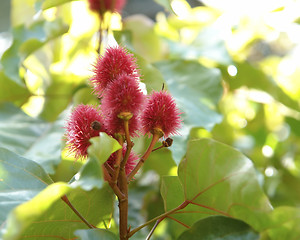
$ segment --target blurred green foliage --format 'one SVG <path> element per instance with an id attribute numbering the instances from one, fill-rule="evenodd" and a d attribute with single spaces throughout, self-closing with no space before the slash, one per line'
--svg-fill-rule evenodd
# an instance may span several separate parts
<path id="1" fill-rule="evenodd" d="M 300 140 L 300 35 L 299 14 L 300 1 L 214 1 L 204 0 L 204 6 L 191 8 L 185 0 L 157 0 L 167 11 L 158 13 L 155 22 L 142 15 L 131 16 L 123 20 L 119 14 L 108 15 L 110 27 L 104 38 L 104 45 L 120 44 L 128 48 L 137 58 L 141 73 L 148 92 L 160 90 L 163 85 L 174 97 L 183 114 L 183 126 L 179 136 L 174 137 L 173 147 L 154 152 L 147 161 L 143 169 L 130 184 L 129 221 L 133 228 L 193 197 L 202 189 L 206 189 L 235 170 L 246 172 L 206 191 L 195 203 L 208 205 L 200 211 L 198 205 L 189 205 L 185 213 L 176 214 L 160 223 L 153 235 L 152 239 L 191 239 L 190 234 L 216 237 L 223 234 L 229 234 L 229 239 L 300 239 Z M 97 56 L 99 18 L 88 10 L 87 1 L 55 0 L 11 0 L 11 35 L 6 39 L 2 34 L 0 40 L 6 42 L 0 50 L 0 179 L 1 235 L 6 239 L 21 239 L 24 234 L 36 239 L 38 235 L 58 236 L 70 239 L 76 236 L 80 239 L 117 239 L 118 225 L 118 215 L 113 194 L 102 178 L 100 171 L 93 171 L 105 160 L 103 156 L 96 156 L 85 162 L 73 162 L 74 158 L 66 153 L 63 138 L 63 126 L 71 107 L 80 103 L 97 105 L 98 99 L 92 95 L 88 80 L 92 74 L 92 66 Z M 84 226 L 59 198 L 66 193 L 70 194 L 70 199 L 96 226 L 110 230 L 85 230 Z M 142 154 L 149 143 L 148 137 L 134 139 L 136 152 Z M 151 222 L 150 227 L 139 231 L 132 239 L 144 239 L 155 222 Z M 116 145 L 105 138 L 101 145 L 106 146 L 107 154 L 116 150 Z M 223 215 L 221 211 L 242 221 L 207 215 Z M 74 184 L 59 183 L 51 184 L 49 174 L 55 182 L 68 182 L 73 178 Z M 225 227 L 212 228 L 217 222 Z M 235 233 L 246 230 L 240 238 Z M 188 231 L 179 221 L 192 228 Z M 228 233 L 224 233 L 227 226 L 232 227 Z M 217 214 L 210 208 L 220 209 Z M 32 213 L 27 209 L 35 209 Z"/>

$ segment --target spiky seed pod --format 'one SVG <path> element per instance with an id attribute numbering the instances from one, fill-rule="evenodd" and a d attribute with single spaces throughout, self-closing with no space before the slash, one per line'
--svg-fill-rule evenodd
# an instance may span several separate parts
<path id="1" fill-rule="evenodd" d="M 106 115 L 105 122 L 105 127 L 110 135 L 115 136 L 113 135 L 118 134 L 125 135 L 124 122 L 121 118 L 118 117 L 118 114 L 114 113 L 108 115 Z M 140 122 L 139 116 L 135 115 L 134 115 L 130 118 L 129 123 L 129 133 L 131 137 L 137 137 L 141 127 Z"/>
<path id="2" fill-rule="evenodd" d="M 129 112 L 133 114 L 138 114 L 143 107 L 146 100 L 146 96 L 142 92 L 139 87 L 139 83 L 138 83 L 137 79 L 132 76 L 124 75 L 124 74 L 119 76 L 116 80 L 109 84 L 105 93 L 102 100 L 102 109 L 104 114 L 111 113 L 116 113 L 118 114 L 122 112 Z"/>
<path id="3" fill-rule="evenodd" d="M 99 132 L 105 132 L 103 121 L 99 107 L 96 107 L 92 105 L 86 105 L 80 104 L 74 108 L 65 126 L 66 131 L 65 136 L 68 147 L 67 147 L 69 151 L 75 154 L 76 159 L 82 158 L 86 158 L 88 154 L 87 150 L 91 143 L 89 142 L 90 138 L 94 137 L 99 135 Z"/>
<path id="4" fill-rule="evenodd" d="M 113 12 L 121 12 L 126 3 L 126 0 L 88 0 L 90 10 L 95 12 L 98 13 L 99 13 L 100 17 L 103 17 L 104 13 L 108 11 Z"/>
<path id="5" fill-rule="evenodd" d="M 181 125 L 180 112 L 173 98 L 170 94 L 165 91 L 158 91 L 160 92 L 153 91 L 149 98 L 148 103 L 147 101 L 146 107 L 141 117 L 142 124 L 142 128 L 144 133 L 152 133 L 157 129 L 161 130 L 166 138 L 170 135 L 178 134 L 178 130 Z"/>
<path id="6" fill-rule="evenodd" d="M 119 46 L 117 47 L 108 47 L 104 55 L 99 57 L 96 62 L 94 66 L 94 74 L 90 80 L 94 89 L 94 93 L 99 97 L 102 97 L 103 92 L 111 82 L 115 81 L 120 75 L 124 75 L 131 76 L 137 79 L 140 77 L 137 69 L 136 60 L 125 48 Z"/>

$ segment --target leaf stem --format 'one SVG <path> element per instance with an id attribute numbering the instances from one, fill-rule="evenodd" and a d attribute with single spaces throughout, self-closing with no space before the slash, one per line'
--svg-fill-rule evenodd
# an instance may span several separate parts
<path id="1" fill-rule="evenodd" d="M 146 239 L 146 240 L 150 240 L 150 239 L 153 234 L 155 230 L 159 224 L 163 219 L 159 219 L 159 221 L 158 219 L 148 235 Z"/>
<path id="2" fill-rule="evenodd" d="M 129 120 L 124 120 L 125 140 L 126 138 L 127 146 L 126 151 L 123 161 L 121 163 L 121 169 L 124 168 L 125 168 L 126 164 L 130 154 L 131 150 L 133 146 L 133 144 L 130 138 L 129 129 Z"/>
<path id="3" fill-rule="evenodd" d="M 189 204 L 190 204 L 190 201 L 186 200 L 182 203 L 182 204 L 175 208 L 156 217 L 150 220 L 138 227 L 129 232 L 128 237 L 131 237 L 133 235 L 141 229 L 153 222 L 159 220 L 161 221 L 169 215 L 175 213 L 175 212 L 184 208 Z"/>
<path id="4" fill-rule="evenodd" d="M 144 163 L 147 159 L 152 151 L 152 150 L 156 143 L 159 139 L 162 136 L 158 133 L 153 133 L 153 136 L 150 144 L 147 150 L 141 158 L 135 167 L 130 173 L 127 177 L 127 182 L 131 182 L 130 181 L 138 171 L 143 165 Z"/>
<path id="5" fill-rule="evenodd" d="M 117 181 L 119 176 L 121 160 L 122 160 L 122 154 L 123 148 L 122 150 L 123 144 L 123 136 L 120 135 L 118 138 L 118 141 L 121 146 L 121 150 L 120 148 L 117 152 L 117 155 L 116 160 L 114 164 L 114 174 L 112 178 L 112 182 L 113 184 L 117 184 Z"/>
<path id="6" fill-rule="evenodd" d="M 67 197 L 66 195 L 62 196 L 61 198 L 72 210 L 90 229 L 96 228 L 96 227 L 90 224 L 77 210 L 71 203 Z"/>
<path id="7" fill-rule="evenodd" d="M 109 174 L 113 175 L 114 173 L 114 169 L 106 162 L 105 161 L 104 166 L 108 172 Z"/>

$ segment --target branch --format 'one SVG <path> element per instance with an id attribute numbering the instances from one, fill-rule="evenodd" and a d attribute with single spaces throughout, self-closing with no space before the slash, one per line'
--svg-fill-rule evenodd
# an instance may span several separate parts
<path id="1" fill-rule="evenodd" d="M 118 138 L 118 141 L 121 146 L 121 150 L 120 148 L 117 152 L 117 155 L 116 160 L 114 164 L 114 174 L 112 178 L 112 182 L 113 184 L 117 184 L 118 176 L 119 178 L 120 164 L 122 159 L 122 155 L 123 149 L 122 150 L 123 144 L 123 136 L 120 135 Z"/>
<path id="2" fill-rule="evenodd" d="M 186 200 L 182 203 L 182 204 L 175 208 L 156 217 L 150 220 L 138 227 L 129 232 L 128 236 L 129 238 L 141 229 L 153 222 L 159 220 L 161 221 L 169 215 L 172 214 L 176 213 L 179 210 L 184 209 L 189 203 L 190 205 L 190 201 Z"/>
<path id="3" fill-rule="evenodd" d="M 126 164 L 130 154 L 131 150 L 133 146 L 133 144 L 130 138 L 129 127 L 129 120 L 124 120 L 125 139 L 126 139 L 127 144 L 126 151 L 123 161 L 121 163 L 121 169 L 124 168 L 125 168 Z"/>
<path id="4" fill-rule="evenodd" d="M 146 240 L 150 240 L 150 239 L 158 225 L 163 219 L 159 219 L 159 221 L 158 219 L 148 235 L 146 239 Z"/>
<path id="5" fill-rule="evenodd" d="M 135 167 L 130 173 L 127 177 L 127 182 L 131 182 L 130 181 L 138 171 L 143 165 L 144 163 L 147 159 L 152 151 L 154 146 L 161 136 L 159 133 L 155 132 L 154 131 L 153 136 L 151 142 L 147 150 L 141 158 Z"/>
<path id="6" fill-rule="evenodd" d="M 125 168 L 121 168 L 118 181 L 118 185 L 121 191 L 124 195 L 124 198 L 122 199 L 119 198 L 119 215 L 120 213 L 119 220 L 119 228 L 120 240 L 127 240 L 128 238 L 128 192 L 128 188 L 127 179 L 126 175 Z"/>

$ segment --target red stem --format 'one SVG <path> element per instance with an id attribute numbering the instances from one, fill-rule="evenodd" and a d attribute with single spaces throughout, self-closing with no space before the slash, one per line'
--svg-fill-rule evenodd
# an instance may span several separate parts
<path id="1" fill-rule="evenodd" d="M 130 181 L 138 171 L 143 165 L 144 163 L 147 159 L 152 151 L 153 148 L 158 140 L 159 140 L 160 136 L 159 134 L 155 133 L 154 133 L 150 144 L 147 150 L 141 158 L 138 163 L 135 167 L 130 173 L 127 177 L 127 181 L 130 182 Z"/>

